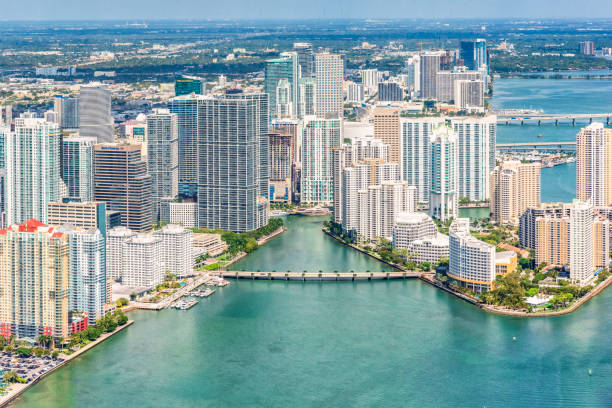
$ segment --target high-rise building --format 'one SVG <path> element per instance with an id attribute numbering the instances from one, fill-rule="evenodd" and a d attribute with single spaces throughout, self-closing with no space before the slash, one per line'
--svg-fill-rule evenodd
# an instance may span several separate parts
<path id="1" fill-rule="evenodd" d="M 484 111 L 484 96 L 485 88 L 484 81 L 480 80 L 458 80 L 454 82 L 454 99 L 455 107 L 459 110 L 477 111 L 480 112 Z"/>
<path id="2" fill-rule="evenodd" d="M 350 82 L 347 86 L 347 102 L 359 103 L 363 102 L 365 98 L 364 93 L 364 88 L 363 84 Z"/>
<path id="3" fill-rule="evenodd" d="M 104 305 L 113 301 L 107 298 L 106 256 L 106 247 L 105 238 L 98 229 L 71 229 L 64 231 L 68 234 L 69 252 L 70 307 L 71 311 L 86 312 L 89 320 L 93 323 L 104 315 Z"/>
<path id="4" fill-rule="evenodd" d="M 270 117 L 289 117 L 297 115 L 298 96 L 299 89 L 300 67 L 298 60 L 298 53 L 294 52 L 281 53 L 279 58 L 267 60 L 265 70 L 264 91 L 269 95 L 269 103 Z M 290 105 L 291 111 L 279 116 L 278 97 L 281 96 L 280 102 L 286 107 Z M 279 86 L 286 91 L 285 93 L 279 92 Z M 287 93 L 287 87 L 289 92 Z"/>
<path id="5" fill-rule="evenodd" d="M 535 249 L 537 240 L 536 235 L 536 220 L 543 217 L 554 218 L 560 218 L 569 217 L 570 205 L 563 203 L 541 203 L 538 205 L 528 207 L 523 211 L 519 221 L 519 239 L 522 247 L 531 249 Z"/>
<path id="6" fill-rule="evenodd" d="M 122 284 L 129 287 L 149 288 L 163 282 L 164 277 L 164 260 L 162 257 L 164 253 L 163 248 L 162 239 L 149 233 L 140 233 L 129 238 L 123 242 L 123 254 L 122 258 L 123 264 L 121 278 Z"/>
<path id="7" fill-rule="evenodd" d="M 300 67 L 301 73 L 301 77 L 306 78 L 315 77 L 314 55 L 313 51 L 312 44 L 303 42 L 293 43 L 293 50 L 297 53 L 298 57 L 298 62 Z"/>
<path id="8" fill-rule="evenodd" d="M 479 240 L 471 234 L 469 228 L 470 222 L 469 218 L 458 218 L 453 221 L 449 230 L 449 262 L 448 277 L 457 281 L 460 285 L 468 288 L 476 292 L 487 291 L 491 289 L 496 277 L 496 250 L 494 246 Z"/>
<path id="9" fill-rule="evenodd" d="M 605 128 L 602 123 L 595 122 L 580 130 L 576 139 L 576 154 L 577 158 L 576 163 L 576 182 L 577 198 L 582 201 L 589 201 L 595 206 L 605 206 L 612 205 L 612 129 Z"/>
<path id="10" fill-rule="evenodd" d="M 137 233 L 127 228 L 120 226 L 121 227 L 116 227 L 109 230 L 107 236 L 107 275 L 110 279 L 115 280 L 121 278 L 125 267 L 125 256 L 127 255 L 124 251 L 124 245 L 128 240 L 137 235 Z"/>
<path id="11" fill-rule="evenodd" d="M 431 142 L 434 127 L 444 123 L 444 119 L 439 117 L 427 117 L 423 118 L 401 118 L 400 122 L 401 130 L 401 162 L 402 180 L 417 188 L 418 202 L 423 203 L 429 202 L 431 173 Z"/>
<path id="12" fill-rule="evenodd" d="M 422 99 L 427 100 L 436 98 L 436 86 L 437 74 L 440 69 L 440 53 L 425 53 L 420 55 L 419 59 L 420 67 L 420 94 Z"/>
<path id="13" fill-rule="evenodd" d="M 94 147 L 94 200 L 99 201 L 105 201 L 107 205 L 107 211 L 119 211 L 121 215 L 121 224 L 136 231 L 150 230 L 152 224 L 152 206 L 151 177 L 147 171 L 147 166 L 141 156 L 141 147 L 137 145 L 107 144 L 99 144 Z"/>
<path id="14" fill-rule="evenodd" d="M 204 94 L 204 83 L 203 79 L 195 76 L 179 75 L 175 81 L 175 96 L 188 95 L 193 93 L 199 95 Z"/>
<path id="15" fill-rule="evenodd" d="M 594 259 L 593 244 L 594 240 L 593 227 L 594 216 L 592 204 L 575 200 L 570 211 L 569 243 L 570 249 L 570 278 L 579 282 L 584 283 L 592 279 L 594 275 Z"/>
<path id="16" fill-rule="evenodd" d="M 394 82 L 379 82 L 378 85 L 378 101 L 404 101 L 404 92 L 400 85 Z"/>
<path id="17" fill-rule="evenodd" d="M 433 129 L 431 144 L 431 172 L 429 210 L 429 215 L 440 220 L 445 221 L 458 216 L 458 189 L 459 185 L 458 172 L 459 168 L 458 157 L 458 145 L 457 136 L 450 126 L 444 124 L 438 126 Z"/>
<path id="18" fill-rule="evenodd" d="M 361 69 L 360 72 L 362 83 L 366 89 L 369 95 L 371 95 L 378 90 L 379 75 L 377 69 Z"/>
<path id="19" fill-rule="evenodd" d="M 436 78 L 436 99 L 440 102 L 450 102 L 455 100 L 455 83 L 460 80 L 482 80 L 482 73 L 478 71 L 473 71 L 457 68 L 449 71 L 438 71 Z"/>
<path id="20" fill-rule="evenodd" d="M 393 108 L 378 108 L 374 110 L 374 137 L 381 140 L 381 141 L 389 146 L 389 161 L 400 164 L 401 152 L 400 113 L 399 109 Z"/>
<path id="21" fill-rule="evenodd" d="M 340 148 L 342 119 L 322 119 L 309 116 L 305 118 L 302 130 L 302 153 L 301 192 L 301 201 L 309 203 L 331 203 L 333 199 L 333 187 L 332 154 L 334 148 Z"/>
<path id="22" fill-rule="evenodd" d="M 2 289 L 0 293 L 0 335 L 6 338 L 13 336 L 17 339 L 23 339 L 35 342 L 39 335 L 48 335 L 57 339 L 68 338 L 69 328 L 70 285 L 69 278 L 69 248 L 67 235 L 34 219 L 30 219 L 20 225 L 13 225 L 4 230 L 0 230 L 0 280 Z"/>
<path id="23" fill-rule="evenodd" d="M 87 137 L 70 137 L 63 139 L 62 170 L 62 177 L 63 181 L 66 185 L 69 197 L 77 197 L 84 201 L 93 201 L 93 146 L 98 143 L 95 138 Z"/>
<path id="24" fill-rule="evenodd" d="M 299 105 L 298 109 L 300 118 L 307 116 L 315 115 L 315 112 L 317 104 L 317 82 L 315 78 L 301 78 L 299 82 Z"/>
<path id="25" fill-rule="evenodd" d="M 104 85 L 93 83 L 85 86 L 81 86 L 79 100 L 79 128 L 80 136 L 96 138 L 98 143 L 110 143 L 114 141 L 114 131 L 113 120 L 111 114 L 111 93 Z"/>
<path id="26" fill-rule="evenodd" d="M 269 159 L 270 171 L 269 200 L 287 202 L 291 201 L 293 157 L 293 136 L 290 134 L 275 133 L 268 133 L 269 139 Z"/>
<path id="27" fill-rule="evenodd" d="M 584 55 L 594 55 L 595 51 L 594 42 L 592 41 L 582 41 L 584 42 L 580 42 L 580 53 Z"/>
<path id="28" fill-rule="evenodd" d="M 488 53 L 485 39 L 477 39 L 474 41 L 461 41 L 460 46 L 460 58 L 463 60 L 464 66 L 471 70 L 477 70 L 483 66 L 486 66 L 488 71 L 489 62 L 488 59 Z"/>
<path id="29" fill-rule="evenodd" d="M 64 198 L 60 201 L 47 203 L 47 212 L 48 224 L 58 226 L 69 225 L 80 228 L 84 230 L 98 230 L 105 238 L 107 234 L 107 223 L 106 202 L 83 202 L 79 200 L 75 201 L 71 199 Z"/>
<path id="30" fill-rule="evenodd" d="M 494 168 L 490 176 L 490 203 L 491 219 L 504 224 L 510 223 L 516 225 L 523 213 L 529 208 L 537 208 L 540 204 L 540 163 L 522 163 L 519 161 L 507 161 Z"/>
<path id="31" fill-rule="evenodd" d="M 15 131 L 5 133 L 5 159 L 7 175 L 5 187 L 7 210 L 7 225 L 25 222 L 32 217 L 47 222 L 47 203 L 59 200 L 61 195 L 60 150 L 60 131 L 58 125 L 36 118 L 16 118 L 15 123 Z"/>
<path id="32" fill-rule="evenodd" d="M 324 53 L 315 54 L 316 86 L 315 114 L 321 118 L 343 118 L 343 95 L 342 90 L 343 84 L 344 66 L 342 56 L 338 54 Z"/>
<path id="33" fill-rule="evenodd" d="M 199 170 L 198 187 L 198 206 L 199 226 L 240 232 L 251 231 L 267 224 L 268 205 L 266 199 L 268 192 L 268 177 L 267 120 L 267 98 L 264 93 L 239 97 L 227 97 L 211 98 L 204 100 L 199 108 L 200 130 L 198 137 Z"/>
<path id="34" fill-rule="evenodd" d="M 204 97 L 189 94 L 171 99 L 168 103 L 168 107 L 171 113 L 177 114 L 178 129 L 179 173 L 179 193 L 182 197 L 193 198 L 197 197 L 198 161 L 198 106 L 203 103 Z"/>
<path id="35" fill-rule="evenodd" d="M 79 98 L 72 98 L 60 95 L 58 95 L 54 98 L 54 102 L 55 122 L 63 129 L 75 129 L 79 128 L 80 119 L 79 118 Z"/>
<path id="36" fill-rule="evenodd" d="M 424 213 L 416 212 L 409 213 L 400 213 L 396 215 L 393 230 L 393 238 L 392 243 L 395 248 L 406 249 L 411 255 L 411 259 L 418 263 L 427 262 L 432 264 L 449 257 L 449 236 L 438 232 L 433 220 Z"/>
<path id="37" fill-rule="evenodd" d="M 178 155 L 178 121 L 177 116 L 164 109 L 159 109 L 154 113 L 147 116 L 148 166 L 148 171 L 151 177 L 152 183 L 152 200 L 153 210 L 152 218 L 155 223 L 159 220 L 159 204 L 162 198 L 166 197 L 173 198 L 178 195 L 178 180 L 179 176 Z"/>
<path id="38" fill-rule="evenodd" d="M 164 272 L 169 272 L 179 277 L 185 277 L 193 275 L 194 259 L 192 254 L 193 238 L 193 232 L 179 225 L 173 224 L 166 225 L 161 229 L 153 232 L 153 236 L 161 239 L 162 263 L 163 261 Z"/>

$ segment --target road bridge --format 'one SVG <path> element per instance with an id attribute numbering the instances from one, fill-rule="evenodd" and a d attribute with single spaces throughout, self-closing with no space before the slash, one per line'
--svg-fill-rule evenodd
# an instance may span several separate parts
<path id="1" fill-rule="evenodd" d="M 496 150 L 504 150 L 508 151 L 513 150 L 515 151 L 520 150 L 526 151 L 533 150 L 558 151 L 576 151 L 576 141 L 564 141 L 562 142 L 532 142 L 510 143 L 500 143 L 496 144 Z"/>
<path id="2" fill-rule="evenodd" d="M 509 115 L 502 112 L 496 116 L 498 124 L 504 124 L 508 125 L 514 123 L 519 123 L 521 124 L 537 122 L 538 125 L 549 122 L 557 125 L 561 122 L 571 123 L 574 127 L 576 124 L 576 120 L 588 120 L 589 124 L 595 119 L 605 120 L 605 123 L 609 125 L 612 113 L 595 113 L 573 114 L 549 114 L 537 113 L 515 114 L 511 114 Z M 491 113 L 495 114 L 495 111 Z"/>

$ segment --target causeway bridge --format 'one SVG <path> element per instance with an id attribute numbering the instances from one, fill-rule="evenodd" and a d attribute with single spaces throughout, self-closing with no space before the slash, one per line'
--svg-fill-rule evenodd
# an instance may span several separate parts
<path id="1" fill-rule="evenodd" d="M 502 151 L 530 151 L 534 150 L 553 151 L 576 151 L 576 141 L 548 142 L 540 142 L 536 141 L 534 142 L 508 143 L 500 143 L 496 144 L 496 149 Z"/>
<path id="2" fill-rule="evenodd" d="M 274 280 L 297 281 L 360 281 L 383 280 L 394 280 L 403 279 L 420 278 L 425 274 L 421 272 L 407 271 L 373 272 L 356 272 L 352 271 L 348 272 L 282 272 L 222 271 L 216 272 L 224 278 L 260 280 Z"/>
<path id="3" fill-rule="evenodd" d="M 492 113 L 497 115 L 497 120 L 498 124 L 503 124 L 507 125 L 520 123 L 522 125 L 528 123 L 537 123 L 538 126 L 544 123 L 554 124 L 555 126 L 561 123 L 570 123 L 575 126 L 577 120 L 587 120 L 590 124 L 595 118 L 609 125 L 612 113 L 595 113 L 573 114 L 550 114 L 536 113 L 514 114 L 509 114 L 503 111 L 498 111 L 498 114 L 494 111 Z"/>

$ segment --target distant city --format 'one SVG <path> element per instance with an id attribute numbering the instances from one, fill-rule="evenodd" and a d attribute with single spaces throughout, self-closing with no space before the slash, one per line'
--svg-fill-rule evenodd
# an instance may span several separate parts
<path id="1" fill-rule="evenodd" d="M 93 47 L 63 25 L 45 40 L 16 39 L 31 28 L 16 25 L 0 43 L 0 333 L 2 381 L 0 407 L 56 368 L 131 324 L 133 310 L 189 309 L 234 279 L 305 280 L 381 280 L 415 278 L 490 312 L 515 316 L 553 316 L 574 311 L 612 282 L 609 271 L 612 236 L 612 113 L 584 111 L 546 112 L 529 106 L 506 108 L 491 104 L 501 78 L 587 78 L 604 81 L 612 78 L 612 40 L 603 34 L 587 38 L 581 28 L 554 23 L 543 39 L 513 33 L 508 22 L 459 25 L 460 31 L 423 21 L 418 31 L 390 25 L 393 34 L 383 35 L 380 27 L 364 23 L 375 34 L 338 37 L 353 32 L 338 24 L 327 44 L 318 25 L 304 29 L 307 35 L 281 34 L 276 26 L 261 26 L 261 37 L 250 27 L 224 29 L 212 24 L 189 41 L 167 25 L 91 26 Z M 290 216 L 320 218 L 320 236 L 388 266 L 392 272 L 357 270 L 282 270 L 271 264 L 267 270 L 240 270 L 234 265 L 288 232 Z M 542 169 L 575 164 L 576 188 L 573 202 L 547 202 L 542 199 Z M 499 127 L 575 127 L 576 139 L 498 142 Z M 154 26 L 170 33 L 160 42 L 150 36 Z M 465 209 L 484 209 L 484 216 L 463 216 Z M 17 367 L 7 356 L 17 356 L 29 362 Z M 45 22 L 40 30 L 50 32 L 54 25 Z M 187 24 L 184 29 L 193 34 L 199 29 Z M 404 42 L 397 33 L 410 33 Z M 61 41 L 74 41 L 73 49 Z"/>

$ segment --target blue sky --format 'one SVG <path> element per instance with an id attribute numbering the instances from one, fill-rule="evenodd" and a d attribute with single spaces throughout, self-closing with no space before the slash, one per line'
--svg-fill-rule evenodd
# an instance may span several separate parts
<path id="1" fill-rule="evenodd" d="M 317 18 L 458 18 L 500 18 L 509 17 L 532 18 L 612 18 L 612 0 L 417 0 L 213 0 L 0 0 L 0 20 L 92 20 L 103 19 L 126 20 L 163 19 L 294 19 Z"/>

